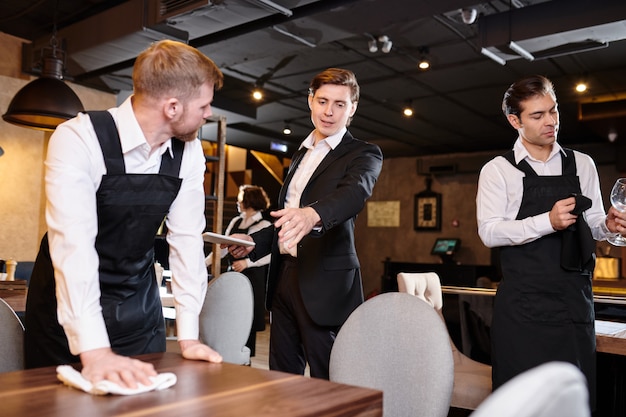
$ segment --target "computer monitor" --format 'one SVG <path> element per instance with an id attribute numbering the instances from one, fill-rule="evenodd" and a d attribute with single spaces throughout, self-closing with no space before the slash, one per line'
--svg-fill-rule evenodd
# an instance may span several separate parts
<path id="1" fill-rule="evenodd" d="M 431 251 L 432 255 L 446 256 L 450 256 L 454 255 L 459 248 L 461 243 L 460 239 L 456 238 L 437 238 L 435 242 Z"/>

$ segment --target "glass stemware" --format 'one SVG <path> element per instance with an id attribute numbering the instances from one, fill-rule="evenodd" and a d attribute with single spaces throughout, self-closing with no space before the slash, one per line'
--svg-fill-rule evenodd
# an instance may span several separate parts
<path id="1" fill-rule="evenodd" d="M 626 211 L 626 178 L 619 178 L 614 185 L 611 192 L 610 197 L 610 202 L 614 208 L 621 212 Z M 626 246 L 626 238 L 619 233 L 615 233 L 610 235 L 606 240 L 613 245 L 618 246 Z"/>

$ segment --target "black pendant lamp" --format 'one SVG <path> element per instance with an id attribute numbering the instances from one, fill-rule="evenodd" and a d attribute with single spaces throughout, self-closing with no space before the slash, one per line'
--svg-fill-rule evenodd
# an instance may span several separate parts
<path id="1" fill-rule="evenodd" d="M 16 94 L 9 105 L 7 112 L 2 117 L 4 121 L 24 127 L 47 131 L 52 131 L 61 123 L 76 116 L 80 112 L 85 111 L 81 101 L 71 88 L 63 80 L 64 58 L 64 51 L 56 47 L 56 38 L 54 34 L 50 42 L 50 47 L 44 48 L 42 62 L 42 70 L 40 78 L 36 79 L 25 86 Z"/>

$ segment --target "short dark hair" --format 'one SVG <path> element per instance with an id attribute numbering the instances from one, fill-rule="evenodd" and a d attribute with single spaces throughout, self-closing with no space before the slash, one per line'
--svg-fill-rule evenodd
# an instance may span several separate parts
<path id="1" fill-rule="evenodd" d="M 512 114 L 519 117 L 521 113 L 521 102 L 528 100 L 530 98 L 549 94 L 556 99 L 556 96 L 553 84 L 548 78 L 540 75 L 533 75 L 521 79 L 512 84 L 505 93 L 502 103 L 502 110 L 505 116 Z"/>
<path id="2" fill-rule="evenodd" d="M 265 191 L 262 187 L 253 185 L 243 185 L 238 188 L 242 194 L 242 198 L 241 202 L 245 208 L 251 208 L 257 211 L 262 211 L 267 209 L 270 205 L 270 201 Z"/>

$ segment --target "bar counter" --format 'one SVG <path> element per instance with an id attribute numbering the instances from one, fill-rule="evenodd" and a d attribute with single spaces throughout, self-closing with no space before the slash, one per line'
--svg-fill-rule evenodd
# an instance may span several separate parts
<path id="1" fill-rule="evenodd" d="M 176 353 L 160 353 L 138 356 L 137 358 L 153 363 L 158 372 L 174 372 L 178 379 L 177 384 L 168 389 L 130 396 L 95 396 L 63 385 L 56 377 L 56 369 L 52 367 L 5 373 L 0 373 L 0 414 L 5 417 L 22 416 L 60 417 L 159 416 L 167 417 L 224 416 L 363 416 L 370 417 L 382 415 L 382 392 L 375 390 L 334 383 L 324 380 L 224 363 L 220 364 L 186 360 Z"/>
<path id="2" fill-rule="evenodd" d="M 596 350 L 600 352 L 626 356 L 626 331 L 613 334 L 601 332 L 596 332 L 596 341 L 597 343 Z M 496 289 L 492 289 L 469 287 L 464 287 L 442 286 L 442 293 L 447 294 L 483 296 L 495 297 Z M 626 305 L 626 298 L 622 295 L 617 294 L 615 291 L 596 291 L 594 286 L 594 303 Z M 598 330 L 598 325 L 607 322 L 600 320 L 596 320 L 596 327 Z M 626 330 L 626 322 L 621 324 Z"/>

